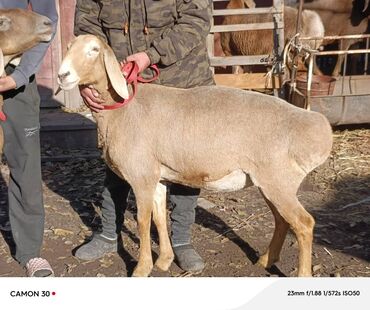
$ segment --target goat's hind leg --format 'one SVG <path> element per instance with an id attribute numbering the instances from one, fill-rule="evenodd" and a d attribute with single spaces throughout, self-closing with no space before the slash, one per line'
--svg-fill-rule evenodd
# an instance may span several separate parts
<path id="1" fill-rule="evenodd" d="M 263 196 L 266 202 L 269 206 L 274 216 L 275 220 L 275 228 L 273 236 L 268 249 L 265 254 L 261 255 L 258 261 L 258 264 L 265 268 L 270 268 L 274 263 L 279 261 L 281 249 L 286 237 L 287 232 L 289 228 L 289 225 L 279 213 L 273 203 L 268 200 L 264 194 Z M 262 195 L 264 193 L 261 191 Z"/>
<path id="2" fill-rule="evenodd" d="M 168 270 L 174 258 L 174 254 L 171 245 L 167 229 L 166 202 L 166 186 L 160 183 L 157 184 L 154 200 L 153 218 L 158 232 L 159 240 L 160 254 L 155 264 L 158 268 L 164 271 Z"/>
<path id="3" fill-rule="evenodd" d="M 273 187 L 270 185 L 260 187 L 264 195 L 272 205 L 276 208 L 276 212 L 280 215 L 283 221 L 280 221 L 279 216 L 274 217 L 279 219 L 277 223 L 278 230 L 275 233 L 271 243 L 269 249 L 261 259 L 262 264 L 266 262 L 266 266 L 275 259 L 277 258 L 284 240 L 286 232 L 284 233 L 286 228 L 283 220 L 287 223 L 296 235 L 298 241 L 299 251 L 299 259 L 298 276 L 311 276 L 311 260 L 314 220 L 312 216 L 307 212 L 298 200 L 296 196 L 297 185 L 296 189 L 292 183 Z M 279 184 L 277 181 L 275 184 Z"/>

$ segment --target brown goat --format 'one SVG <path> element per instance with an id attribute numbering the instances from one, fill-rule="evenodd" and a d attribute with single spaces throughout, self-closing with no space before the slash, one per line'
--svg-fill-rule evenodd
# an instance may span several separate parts
<path id="1" fill-rule="evenodd" d="M 272 30 L 251 30 L 249 31 L 243 31 L 227 32 L 221 33 L 221 45 L 226 56 L 237 55 L 273 55 L 273 45 L 274 39 Z M 324 36 L 324 26 L 319 16 L 314 11 L 305 10 L 302 14 L 302 28 L 300 32 L 302 37 L 320 37 Z M 223 23 L 224 25 L 239 24 L 245 24 L 271 22 L 273 20 L 271 14 L 257 15 L 232 15 L 226 16 Z M 284 38 L 286 43 L 292 39 L 296 33 L 296 25 L 298 10 L 295 8 L 284 6 Z M 246 8 L 250 7 L 246 0 L 230 0 L 227 9 Z M 316 49 L 321 45 L 321 41 L 317 40 L 314 44 L 310 44 L 309 48 Z"/>
<path id="2" fill-rule="evenodd" d="M 52 34 L 52 24 L 49 18 L 38 14 L 29 10 L 15 9 L 0 9 L 0 77 L 5 74 L 4 69 L 9 62 L 13 61 L 17 61 L 20 56 L 27 50 L 37 45 L 38 43 L 51 40 Z M 0 153 L 2 152 L 4 140 L 2 128 L 0 125 Z M 0 111 L 2 111 L 3 103 L 3 98 L 1 93 L 0 95 Z"/>
<path id="3" fill-rule="evenodd" d="M 167 181 L 215 191 L 234 191 L 253 184 L 259 187 L 275 218 L 275 232 L 267 252 L 260 257 L 259 263 L 267 268 L 279 259 L 280 252 L 289 227 L 293 230 L 298 240 L 299 252 L 298 276 L 311 276 L 311 257 L 314 220 L 297 199 L 297 190 L 305 176 L 328 158 L 332 144 L 331 128 L 326 118 L 321 114 L 298 108 L 276 97 L 249 91 L 219 86 L 206 86 L 189 89 L 181 89 L 151 84 L 140 84 L 135 98 L 128 104 L 116 110 L 106 110 L 92 114 L 96 120 L 104 159 L 111 169 L 132 186 L 137 201 L 140 248 L 139 260 L 133 276 L 149 276 L 153 266 L 150 236 L 151 215 L 159 233 L 160 255 L 155 265 L 166 271 L 172 262 L 173 255 L 166 226 L 166 190 L 162 183 Z M 68 90 L 78 85 L 85 85 L 95 89 L 109 106 L 128 97 L 129 91 L 112 49 L 100 39 L 91 35 L 78 36 L 72 43 L 58 71 L 58 82 L 62 89 Z"/>

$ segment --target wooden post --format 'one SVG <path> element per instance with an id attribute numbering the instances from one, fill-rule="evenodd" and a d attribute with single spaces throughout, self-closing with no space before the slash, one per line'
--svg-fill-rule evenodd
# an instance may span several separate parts
<path id="1" fill-rule="evenodd" d="M 275 25 L 274 34 L 274 38 L 276 38 L 274 41 L 274 48 L 276 65 L 275 70 L 276 71 L 272 73 L 279 76 L 280 83 L 278 84 L 282 85 L 282 80 L 283 74 L 282 70 L 283 64 L 283 56 L 285 43 L 284 32 L 284 0 L 274 0 L 273 3 L 274 8 L 280 12 L 279 14 L 274 14 L 273 16 Z M 282 88 L 274 88 L 274 95 L 283 98 L 285 97 L 284 92 Z M 283 27 L 279 27 L 279 25 L 283 24 Z"/>
<path id="2" fill-rule="evenodd" d="M 73 33 L 74 17 L 76 0 L 64 1 L 66 0 L 59 0 L 60 12 L 61 35 L 60 38 L 61 54 L 64 56 L 66 52 L 68 44 L 74 37 Z M 82 99 L 80 96 L 78 88 L 75 88 L 69 91 L 63 91 L 64 95 L 64 103 L 65 107 L 69 110 L 76 110 L 80 108 L 82 103 Z"/>
<path id="3" fill-rule="evenodd" d="M 293 58 L 293 65 L 291 73 L 291 81 L 293 81 L 292 85 L 290 85 L 290 89 L 288 101 L 291 102 L 292 100 L 293 93 L 295 89 L 296 85 L 297 68 L 298 62 L 298 53 L 296 52 Z M 301 22 L 301 17 L 303 9 L 303 0 L 300 0 L 299 6 L 297 19 L 296 24 L 296 34 L 300 32 Z M 298 41 L 298 37 L 295 37 L 295 44 L 297 47 Z"/>
<path id="4" fill-rule="evenodd" d="M 207 48 L 209 59 L 210 59 L 215 56 L 215 47 L 214 40 L 215 40 L 213 32 L 210 32 L 207 37 Z M 212 0 L 211 9 L 212 14 L 211 21 L 211 27 L 215 26 L 214 25 L 213 11 L 214 11 L 213 1 Z M 212 72 L 214 75 L 215 71 L 214 67 L 211 67 Z"/>
<path id="5" fill-rule="evenodd" d="M 55 0 L 59 16 L 59 22 L 56 35 L 44 58 L 44 60 L 36 77 L 41 98 L 41 107 L 46 108 L 53 108 L 63 106 L 70 110 L 75 110 L 79 108 L 82 103 L 82 101 L 77 88 L 67 92 L 61 91 L 59 93 L 55 94 L 59 87 L 57 81 L 57 75 L 63 56 L 66 51 L 68 43 L 73 39 L 73 28 L 74 20 L 75 0 L 71 0 L 67 1 L 63 0 Z"/>

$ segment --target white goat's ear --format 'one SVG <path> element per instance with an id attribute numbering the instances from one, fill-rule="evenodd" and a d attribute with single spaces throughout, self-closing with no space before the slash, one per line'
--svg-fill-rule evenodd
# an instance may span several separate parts
<path id="1" fill-rule="evenodd" d="M 129 94 L 126 81 L 120 69 L 120 67 L 112 50 L 108 46 L 104 48 L 104 54 L 103 54 L 106 71 L 108 75 L 110 81 L 114 89 L 120 97 L 124 99 L 128 99 L 129 98 Z"/>
<path id="2" fill-rule="evenodd" d="M 365 12 L 370 4 L 370 0 L 365 0 L 364 3 L 363 13 L 364 12 Z"/>
<path id="3" fill-rule="evenodd" d="M 18 66 L 20 63 L 21 59 L 20 55 L 19 57 L 17 57 L 11 60 L 9 63 L 15 66 Z"/>
<path id="4" fill-rule="evenodd" d="M 244 0 L 245 5 L 249 8 L 251 9 L 256 7 L 256 5 L 254 1 L 255 0 Z"/>
<path id="5" fill-rule="evenodd" d="M 0 76 L 2 76 L 4 72 L 4 58 L 3 53 L 1 47 L 0 50 Z"/>

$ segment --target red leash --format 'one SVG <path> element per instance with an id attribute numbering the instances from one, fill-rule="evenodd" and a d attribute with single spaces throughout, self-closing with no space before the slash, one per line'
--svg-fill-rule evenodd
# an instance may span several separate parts
<path id="1" fill-rule="evenodd" d="M 6 116 L 3 111 L 0 111 L 0 121 L 4 121 L 5 123 L 6 119 Z"/>
<path id="2" fill-rule="evenodd" d="M 150 79 L 146 79 L 142 78 L 139 74 L 139 68 L 136 62 L 129 62 L 121 65 L 121 69 L 122 73 L 125 77 L 128 85 L 132 85 L 132 94 L 128 99 L 124 99 L 122 102 L 118 102 L 112 105 L 104 105 L 104 110 L 111 110 L 119 108 L 128 104 L 136 95 L 137 87 L 138 82 L 143 83 L 149 83 L 157 79 L 159 75 L 159 70 L 156 65 L 152 65 L 148 67 L 154 71 L 154 77 Z"/>

